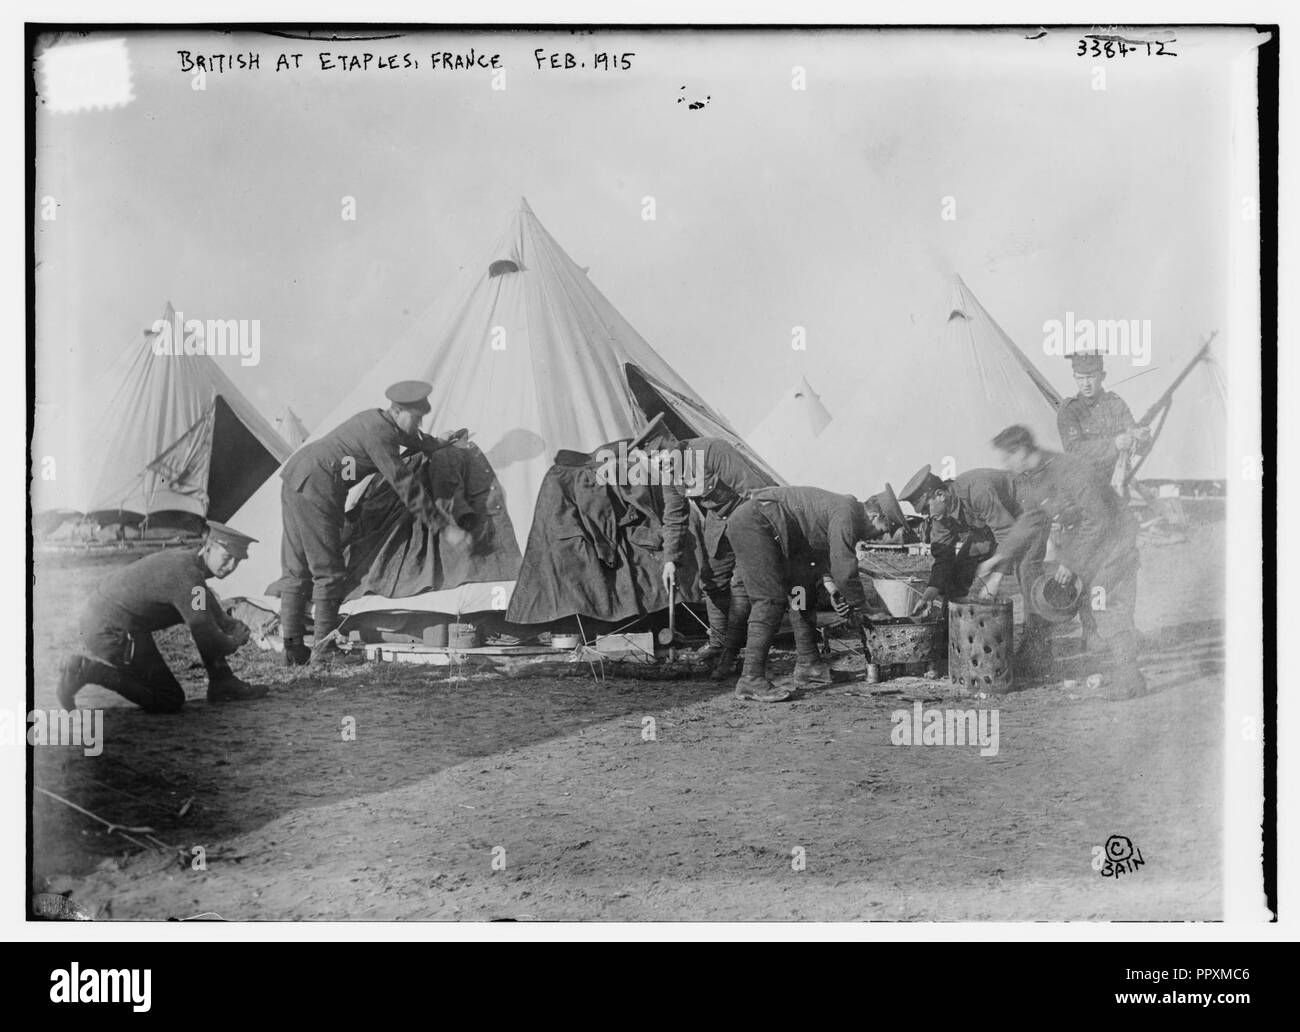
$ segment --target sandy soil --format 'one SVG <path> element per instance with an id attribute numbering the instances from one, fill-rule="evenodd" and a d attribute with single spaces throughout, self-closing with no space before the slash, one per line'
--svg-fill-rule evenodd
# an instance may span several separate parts
<path id="1" fill-rule="evenodd" d="M 178 716 L 148 716 L 102 688 L 85 688 L 78 703 L 105 710 L 105 747 L 95 758 L 74 747 L 33 748 L 35 783 L 121 826 L 146 826 L 173 850 L 142 850 L 41 793 L 32 795 L 33 890 L 67 892 L 102 919 L 164 920 L 212 912 L 226 919 L 621 920 L 1217 919 L 1221 913 L 1222 523 L 1196 528 L 1190 544 L 1143 548 L 1140 594 L 1150 696 L 1111 702 L 1054 685 L 989 700 L 940 699 L 941 687 L 908 681 L 903 694 L 871 697 L 851 678 L 776 706 L 741 702 L 707 680 L 596 680 L 584 665 L 565 677 L 457 676 L 444 670 L 380 665 L 323 674 L 282 669 L 272 654 L 240 654 L 235 669 L 273 688 L 261 702 L 208 706 L 201 668 L 183 631 L 158 636 L 192 700 Z M 35 706 L 53 708 L 58 657 L 86 588 L 106 570 L 38 559 L 35 586 Z M 999 754 L 982 758 L 978 748 L 891 745 L 891 711 L 910 708 L 914 696 L 933 706 L 998 708 Z M 1132 838 L 1146 865 L 1119 879 L 1101 877 L 1091 866 L 1093 850 L 1114 833 Z M 1091 667 L 1073 642 L 1059 641 L 1061 677 L 1083 677 Z M 179 850 L 204 849 L 206 871 Z M 344 718 L 355 720 L 356 740 L 344 741 Z"/>

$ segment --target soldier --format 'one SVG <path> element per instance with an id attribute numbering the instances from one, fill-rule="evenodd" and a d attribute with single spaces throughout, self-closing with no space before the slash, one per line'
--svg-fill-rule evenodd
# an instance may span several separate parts
<path id="1" fill-rule="evenodd" d="M 891 543 L 900 544 L 918 540 L 917 536 L 908 525 L 906 516 L 899 505 L 898 500 L 890 484 L 886 483 L 884 490 L 870 497 L 863 503 L 868 521 L 868 534 L 864 540 L 882 543 Z"/>
<path id="2" fill-rule="evenodd" d="M 1016 479 L 1009 471 L 983 468 L 966 471 L 945 482 L 926 465 L 907 482 L 901 496 L 930 521 L 929 537 L 933 559 L 928 585 L 913 609 L 913 616 L 928 610 L 934 601 L 963 597 L 969 593 L 980 562 L 993 554 L 1001 540 L 1005 539 L 1021 514 Z M 1051 624 L 1042 616 L 1030 610 L 1027 603 L 1022 640 L 1016 654 L 1016 671 L 1026 675 L 1041 671 L 1051 664 Z M 1028 604 L 1028 589 L 1038 572 L 1046 550 L 1047 531 L 1023 550 L 1016 569 L 1020 591 Z"/>
<path id="3" fill-rule="evenodd" d="M 1122 478 L 1135 455 L 1149 446 L 1153 436 L 1149 427 L 1138 426 L 1127 404 L 1117 394 L 1103 390 L 1105 373 L 1102 354 L 1094 352 L 1076 352 L 1070 356 L 1076 383 L 1080 389 L 1078 395 L 1063 402 L 1058 411 L 1058 427 L 1064 451 L 1079 456 L 1089 462 L 1102 482 L 1113 485 L 1120 494 L 1124 492 Z M 1083 607 L 1079 613 L 1085 645 L 1095 630 L 1095 622 L 1089 609 Z M 1125 470 L 1116 470 L 1121 460 L 1125 460 Z M 1086 582 L 1082 585 L 1085 595 L 1091 588 Z"/>
<path id="4" fill-rule="evenodd" d="M 1134 623 L 1139 556 L 1136 545 L 1137 521 L 1112 490 L 1097 478 L 1095 468 L 1079 456 L 1039 449 L 1029 429 L 1015 424 L 998 434 L 993 443 L 1002 455 L 1006 469 L 1020 477 L 1016 492 L 1022 511 L 1010 531 L 999 541 L 996 553 L 976 571 L 994 594 L 1003 569 L 1019 562 L 1027 549 L 1033 548 L 1054 520 L 1061 525 L 1060 565 L 1054 577 L 1058 583 L 1069 584 L 1077 575 L 1094 588 L 1084 603 L 1091 602 L 1098 630 L 1111 646 L 1117 698 L 1129 698 L 1144 694 L 1147 685 L 1137 663 L 1137 634 Z"/>
<path id="5" fill-rule="evenodd" d="M 1110 482 L 1120 456 L 1139 450 L 1151 441 L 1150 428 L 1138 426 L 1128 406 L 1118 395 L 1103 389 L 1105 373 L 1102 355 L 1094 352 L 1076 352 L 1070 356 L 1078 394 L 1062 403 L 1058 411 L 1057 422 L 1063 448 L 1066 453 L 1075 454 L 1089 462 L 1103 481 Z"/>
<path id="6" fill-rule="evenodd" d="M 76 709 L 75 695 L 82 686 L 92 683 L 112 689 L 149 712 L 174 713 L 186 702 L 184 692 L 154 644 L 152 632 L 184 623 L 189 627 L 209 679 L 207 698 L 212 703 L 261 698 L 268 689 L 248 684 L 233 674 L 225 658 L 247 642 L 251 633 L 245 624 L 226 615 L 206 579 L 227 577 L 247 555 L 248 545 L 256 540 L 219 523 L 209 520 L 206 538 L 199 550 L 168 549 L 142 558 L 116 572 L 96 587 L 80 618 L 80 647 L 62 660 L 58 697 L 64 710 Z"/>
<path id="7" fill-rule="evenodd" d="M 452 544 L 463 544 L 469 535 L 454 522 L 449 502 L 436 500 L 425 480 L 415 474 L 402 459 L 403 447 L 432 452 L 444 443 L 421 432 L 420 426 L 431 410 L 428 398 L 433 385 L 422 381 L 402 381 L 386 390 L 390 408 L 366 410 L 348 419 L 324 437 L 304 445 L 289 458 L 282 470 L 282 578 L 275 583 L 281 598 L 281 628 L 287 665 L 331 661 L 341 653 L 330 635 L 340 624 L 339 608 L 346 590 L 346 567 L 341 540 L 349 489 L 374 472 L 388 482 L 409 511 Z M 314 646 L 310 651 L 303 643 L 308 599 L 314 603 Z"/>
<path id="8" fill-rule="evenodd" d="M 665 560 L 662 577 L 666 591 L 674 580 L 688 541 L 689 505 L 693 501 L 703 516 L 702 547 L 700 551 L 700 582 L 705 598 L 709 630 L 707 644 L 695 654 L 698 660 L 716 662 L 724 649 L 732 600 L 732 583 L 736 557 L 727 536 L 728 520 L 750 491 L 771 485 L 769 480 L 758 473 L 729 442 L 718 438 L 702 437 L 677 440 L 664 429 L 638 441 L 638 446 L 659 454 L 664 475 L 661 480 L 664 499 L 663 531 Z M 666 468 L 668 456 L 677 456 L 679 469 Z"/>
<path id="9" fill-rule="evenodd" d="M 794 588 L 804 589 L 804 602 L 790 607 L 797 648 L 796 682 L 802 684 L 828 683 L 831 671 L 818 655 L 813 603 L 815 586 L 822 570 L 827 568 L 843 599 L 835 606 L 842 617 L 854 626 L 866 597 L 858 573 L 855 544 L 869 533 L 865 507 L 853 497 L 810 487 L 773 487 L 759 490 L 735 509 L 729 521 L 728 535 L 736 556 L 737 574 L 732 583 L 733 604 L 729 619 L 727 644 L 718 666 L 726 672 L 733 665 L 743 638 L 745 642 L 744 662 L 735 696 L 770 703 L 788 698 L 790 690 L 775 687 L 765 676 L 768 652 Z"/>

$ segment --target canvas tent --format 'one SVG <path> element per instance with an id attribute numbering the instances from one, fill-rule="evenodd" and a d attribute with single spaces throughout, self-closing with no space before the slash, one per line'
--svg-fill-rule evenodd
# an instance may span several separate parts
<path id="1" fill-rule="evenodd" d="M 747 438 L 752 448 L 768 462 L 782 478 L 791 483 L 802 483 L 802 471 L 815 441 L 831 420 L 830 414 L 805 377 L 787 391 L 767 415 L 750 433 Z"/>
<path id="2" fill-rule="evenodd" d="M 87 468 L 95 472 L 84 490 L 84 503 L 76 506 L 97 522 L 135 521 L 144 516 L 161 523 L 183 515 L 227 521 L 291 452 L 277 433 L 218 366 L 217 359 L 205 354 L 159 354 L 159 334 L 152 329 L 121 353 L 107 379 L 108 400 L 97 431 L 90 438 L 92 454 Z M 175 312 L 168 302 L 161 317 L 167 326 L 174 326 Z"/>
<path id="3" fill-rule="evenodd" d="M 290 407 L 285 405 L 275 422 L 276 428 L 280 435 L 289 446 L 291 450 L 296 450 L 309 436 L 306 427 Z"/>
<path id="4" fill-rule="evenodd" d="M 354 388 L 319 424 L 326 431 L 363 409 L 384 406 L 384 389 L 394 381 L 415 378 L 430 381 L 434 431 L 468 428 L 494 473 L 521 554 L 526 544 L 540 487 L 560 449 L 586 452 L 608 442 L 631 437 L 659 412 L 676 434 L 722 436 L 770 473 L 728 424 L 654 351 L 558 245 L 523 200 L 502 237 L 475 262 L 469 263 L 427 316 L 386 355 L 373 362 Z M 241 596 L 274 609 L 278 604 L 266 592 L 279 575 L 280 479 L 275 476 L 233 517 L 232 523 L 263 542 L 222 586 L 223 596 Z M 343 608 L 348 613 L 393 610 L 466 613 L 502 608 L 510 599 L 513 577 L 443 587 L 397 599 L 375 594 L 353 600 Z"/>
<path id="5" fill-rule="evenodd" d="M 1060 396 L 987 312 L 958 275 L 952 281 L 946 306 L 936 298 L 935 315 L 921 323 L 914 337 L 870 355 L 871 373 L 853 401 L 835 416 L 817 440 L 803 472 L 804 482 L 864 498 L 881 490 L 885 481 L 897 488 L 924 464 L 931 464 L 937 473 L 954 474 L 968 469 L 998 465 L 991 441 L 998 431 L 1015 422 L 1028 426 L 1045 447 L 1060 448 L 1055 415 Z"/>
<path id="6" fill-rule="evenodd" d="M 1142 377 L 1134 382 L 1130 391 L 1119 385 L 1118 392 L 1128 401 L 1135 418 L 1141 421 L 1148 417 L 1156 436 L 1149 452 L 1135 471 L 1137 480 L 1180 481 L 1221 481 L 1227 478 L 1227 399 L 1224 372 L 1208 342 L 1180 367 L 1164 377 Z"/>

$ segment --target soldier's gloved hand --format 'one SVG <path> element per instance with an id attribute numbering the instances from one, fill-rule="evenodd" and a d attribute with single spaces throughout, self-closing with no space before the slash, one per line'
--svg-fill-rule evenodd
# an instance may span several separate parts
<path id="1" fill-rule="evenodd" d="M 1127 432 L 1122 432 L 1114 438 L 1114 443 L 1117 450 L 1122 451 L 1130 449 L 1134 442 L 1133 436 Z"/>
<path id="2" fill-rule="evenodd" d="M 1149 442 L 1152 437 L 1152 432 L 1150 426 L 1137 426 L 1128 432 L 1140 443 L 1144 444 Z"/>
<path id="3" fill-rule="evenodd" d="M 855 607 L 847 606 L 847 612 L 843 614 L 844 624 L 851 630 L 859 630 L 863 625 L 862 615 Z"/>
<path id="4" fill-rule="evenodd" d="M 941 593 L 935 586 L 927 587 L 912 610 L 910 615 L 918 615 L 928 610 L 931 605 L 938 599 Z"/>
<path id="5" fill-rule="evenodd" d="M 661 575 L 663 586 L 666 591 L 671 591 L 672 587 L 675 582 L 675 562 L 669 561 L 664 563 Z"/>
<path id="6" fill-rule="evenodd" d="M 1058 584 L 1067 585 L 1073 581 L 1075 575 L 1064 564 L 1060 564 L 1053 578 Z"/>
<path id="7" fill-rule="evenodd" d="M 840 618 L 847 621 L 855 611 L 853 607 L 841 596 L 837 594 L 832 601 L 834 610 Z"/>

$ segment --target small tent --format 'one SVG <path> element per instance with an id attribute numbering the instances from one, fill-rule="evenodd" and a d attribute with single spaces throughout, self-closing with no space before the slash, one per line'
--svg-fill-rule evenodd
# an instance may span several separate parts
<path id="1" fill-rule="evenodd" d="M 934 315 L 922 322 L 913 338 L 885 347 L 870 355 L 870 373 L 853 401 L 818 436 L 800 476 L 803 482 L 865 498 L 881 490 L 886 481 L 898 487 L 927 462 L 944 475 L 998 464 L 991 440 L 1004 427 L 1017 423 L 1029 426 L 1040 443 L 1052 449 L 1061 447 L 1055 420 L 1059 394 L 987 312 L 959 276 L 952 279 L 947 305 L 937 304 Z"/>
<path id="2" fill-rule="evenodd" d="M 737 434 L 631 326 L 560 247 L 523 200 L 505 232 L 479 260 L 467 264 L 452 287 L 409 334 L 373 363 L 345 398 L 319 424 L 325 432 L 362 409 L 385 406 L 384 389 L 394 381 L 415 378 L 430 381 L 433 429 L 439 432 L 465 428 L 491 467 L 520 555 L 526 546 L 540 487 L 560 450 L 587 452 L 609 442 L 632 437 L 658 413 L 678 436 L 717 435 L 730 441 L 765 472 L 771 472 Z M 263 542 L 222 586 L 222 594 L 277 608 L 267 589 L 279 578 L 280 478 L 274 477 L 230 521 Z M 505 608 L 513 588 L 512 577 L 448 585 L 396 598 L 373 594 L 347 602 L 343 612 L 409 611 L 466 613 Z"/>
<path id="3" fill-rule="evenodd" d="M 747 437 L 752 448 L 767 461 L 780 476 L 790 483 L 803 483 L 802 471 L 816 439 L 831 421 L 831 415 L 805 378 L 800 378 L 799 382 L 789 389 Z"/>
<path id="4" fill-rule="evenodd" d="M 280 435 L 289 446 L 291 450 L 295 450 L 305 442 L 309 435 L 306 427 L 290 407 L 285 405 L 275 420 L 276 428 Z"/>
<path id="5" fill-rule="evenodd" d="M 1127 399 L 1136 420 L 1149 422 L 1156 436 L 1150 450 L 1133 475 L 1139 480 L 1186 482 L 1193 481 L 1224 481 L 1227 477 L 1227 397 L 1225 376 L 1210 344 L 1206 343 L 1180 367 L 1165 377 L 1142 377 L 1134 382 L 1131 392 L 1120 385 L 1119 393 Z"/>
<path id="6" fill-rule="evenodd" d="M 174 310 L 168 302 L 160 322 L 120 355 L 107 379 L 108 400 L 97 432 L 91 435 L 88 468 L 95 472 L 78 507 L 96 522 L 136 522 L 142 517 L 161 524 L 180 516 L 227 521 L 291 452 L 288 446 L 208 354 L 183 354 L 183 345 L 162 347 L 161 336 L 177 323 Z"/>

